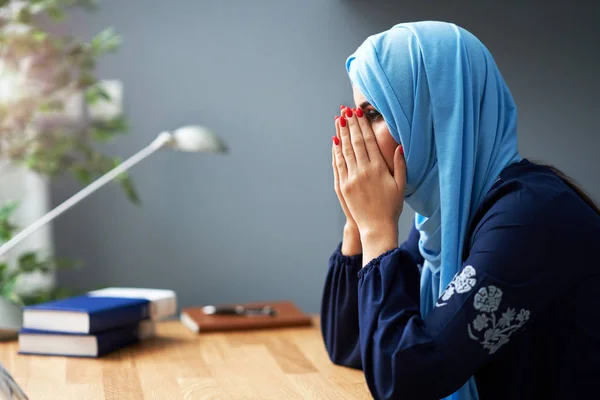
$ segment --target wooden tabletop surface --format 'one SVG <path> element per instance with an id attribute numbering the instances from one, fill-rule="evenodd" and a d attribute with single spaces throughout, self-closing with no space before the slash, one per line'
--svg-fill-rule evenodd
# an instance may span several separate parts
<path id="1" fill-rule="evenodd" d="M 0 342 L 0 361 L 22 387 L 30 399 L 125 400 L 152 399 L 161 400 L 190 399 L 285 399 L 371 399 L 362 372 L 333 365 L 327 356 L 319 329 L 317 317 L 312 327 L 228 333 L 193 334 L 178 321 L 161 322 L 158 327 L 158 337 L 96 359 L 17 355 L 17 341 Z"/>

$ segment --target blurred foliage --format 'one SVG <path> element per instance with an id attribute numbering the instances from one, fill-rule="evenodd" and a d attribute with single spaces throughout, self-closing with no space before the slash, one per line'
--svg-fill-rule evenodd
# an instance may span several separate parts
<path id="1" fill-rule="evenodd" d="M 109 121 L 82 120 L 82 116 L 68 116 L 73 107 L 72 100 L 82 95 L 85 106 L 89 106 L 112 99 L 94 73 L 99 59 L 106 54 L 117 52 L 121 44 L 121 39 L 111 27 L 96 34 L 89 42 L 81 41 L 69 36 L 58 36 L 43 28 L 40 22 L 42 16 L 47 16 L 55 23 L 63 21 L 71 7 L 81 7 L 92 10 L 97 6 L 95 0 L 0 0 L 0 157 L 22 164 L 39 173 L 52 178 L 69 172 L 82 184 L 86 184 L 113 168 L 121 159 L 102 154 L 95 144 L 107 144 L 128 131 L 128 125 L 124 116 L 119 116 Z M 125 172 L 118 181 L 127 197 L 134 203 L 140 202 L 132 181 Z"/>
<path id="2" fill-rule="evenodd" d="M 53 28 L 67 19 L 69 11 L 75 8 L 94 10 L 98 5 L 95 0 L 0 0 L 0 158 L 28 168 L 51 179 L 70 173 L 81 185 L 86 185 L 116 166 L 122 160 L 104 154 L 97 149 L 128 131 L 127 120 L 121 115 L 109 121 L 93 121 L 85 112 L 73 115 L 73 99 L 81 98 L 81 105 L 84 110 L 100 102 L 111 101 L 111 96 L 103 88 L 95 73 L 99 58 L 118 50 L 122 40 L 111 27 L 97 33 L 90 41 L 83 41 L 70 36 L 61 36 L 43 27 L 49 23 Z M 53 288 L 43 292 L 20 295 L 15 290 L 18 280 L 25 274 L 48 273 L 57 268 L 71 268 L 81 265 L 71 261 L 46 258 L 35 252 L 26 252 L 19 256 L 15 266 L 0 262 L 0 295 L 18 304 L 31 304 L 71 295 L 71 290 Z M 0 239 L 2 243 L 10 239 L 18 229 L 10 220 L 18 206 L 16 202 L 0 204 Z M 139 199 L 131 178 L 124 172 L 117 180 L 128 199 L 138 205 Z"/>
<path id="3" fill-rule="evenodd" d="M 7 262 L 0 263 L 0 295 L 14 303 L 22 305 L 34 304 L 73 295 L 75 292 L 65 288 L 53 287 L 25 293 L 20 293 L 16 289 L 19 280 L 22 276 L 34 273 L 48 274 L 57 269 L 70 268 L 77 268 L 81 266 L 81 263 L 70 260 L 57 259 L 49 257 L 41 257 L 38 252 L 28 251 L 19 255 L 15 265 L 10 268 Z M 19 228 L 10 221 L 19 205 L 15 202 L 9 202 L 0 207 L 0 245 L 11 239 Z"/>

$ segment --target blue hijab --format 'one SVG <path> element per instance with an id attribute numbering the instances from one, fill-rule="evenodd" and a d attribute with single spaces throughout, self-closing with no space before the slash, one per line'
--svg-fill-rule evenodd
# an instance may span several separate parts
<path id="1" fill-rule="evenodd" d="M 395 141 L 404 146 L 407 169 L 406 201 L 416 213 L 415 224 L 420 233 L 419 250 L 425 260 L 421 277 L 421 313 L 424 318 L 434 306 L 441 293 L 461 268 L 463 247 L 468 221 L 503 169 L 510 164 L 521 160 L 517 147 L 517 112 L 515 103 L 489 51 L 474 35 L 454 24 L 434 21 L 397 24 L 387 31 L 369 37 L 347 60 L 346 66 L 351 82 L 382 115 Z M 447 399 L 478 399 L 477 390 L 472 377 L 461 389 Z"/>

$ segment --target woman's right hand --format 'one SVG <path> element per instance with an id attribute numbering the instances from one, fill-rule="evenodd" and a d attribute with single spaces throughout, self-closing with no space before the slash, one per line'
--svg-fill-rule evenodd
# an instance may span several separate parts
<path id="1" fill-rule="evenodd" d="M 362 249 L 359 230 L 357 225 L 349 211 L 342 193 L 340 189 L 338 172 L 332 146 L 332 166 L 334 174 L 334 189 L 346 218 L 343 234 L 342 249 L 341 248 L 342 254 L 348 256 L 361 254 Z M 333 138 L 334 141 L 340 141 L 341 139 L 339 128 L 339 116 L 336 116 L 335 121 L 336 134 Z M 345 107 L 341 107 L 340 115 L 345 111 Z"/>

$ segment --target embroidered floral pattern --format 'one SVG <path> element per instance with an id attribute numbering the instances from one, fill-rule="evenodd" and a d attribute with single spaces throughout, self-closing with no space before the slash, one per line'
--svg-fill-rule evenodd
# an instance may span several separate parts
<path id="1" fill-rule="evenodd" d="M 475 286 L 476 282 L 476 272 L 472 265 L 467 265 L 461 272 L 454 277 L 442 294 L 440 299 L 436 303 L 436 307 L 446 306 L 448 300 L 456 293 L 465 293 L 471 290 Z"/>
<path id="2" fill-rule="evenodd" d="M 496 310 L 498 311 L 502 299 L 503 293 L 500 289 L 492 285 L 479 289 L 474 298 L 474 308 L 480 312 L 468 327 L 469 336 L 474 340 L 479 341 L 490 354 L 494 354 L 500 347 L 509 341 L 509 337 L 529 320 L 530 316 L 529 310 L 521 309 L 517 315 L 515 308 L 507 308 L 497 320 Z M 484 331 L 482 339 L 480 334 L 473 333 Z"/>
<path id="3" fill-rule="evenodd" d="M 481 331 L 486 328 L 489 324 L 489 320 L 485 315 L 479 314 L 473 322 L 473 326 L 475 330 L 480 331 Z"/>
<path id="4" fill-rule="evenodd" d="M 483 287 L 479 290 L 475 296 L 474 301 L 474 308 L 483 312 L 493 312 L 497 311 L 499 305 L 503 294 L 501 289 L 491 285 L 487 287 Z"/>

